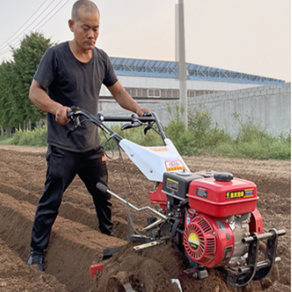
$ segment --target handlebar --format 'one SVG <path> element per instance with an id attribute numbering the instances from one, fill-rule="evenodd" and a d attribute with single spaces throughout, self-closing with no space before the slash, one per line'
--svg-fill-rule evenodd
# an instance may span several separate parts
<path id="1" fill-rule="evenodd" d="M 135 114 L 133 114 L 129 117 L 104 116 L 101 113 L 95 116 L 88 112 L 77 107 L 73 106 L 71 107 L 72 111 L 67 112 L 67 117 L 75 122 L 75 125 L 67 132 L 67 138 L 71 133 L 77 129 L 80 124 L 85 120 L 80 121 L 80 117 L 84 117 L 86 121 L 87 120 L 95 124 L 96 125 L 108 134 L 114 137 L 117 141 L 121 141 L 123 139 L 105 125 L 103 122 L 130 122 L 130 124 L 124 124 L 121 129 L 123 130 L 140 126 L 145 125 L 144 133 L 146 134 L 148 130 L 152 128 L 154 122 L 157 126 L 159 134 L 164 141 L 166 137 L 163 127 L 154 112 L 149 112 L 145 113 L 141 118 Z"/>
<path id="2" fill-rule="evenodd" d="M 78 116 L 84 116 L 90 119 L 90 121 L 94 122 L 95 120 L 99 122 L 109 121 L 112 122 L 133 122 L 134 120 L 138 120 L 142 122 L 142 123 L 151 122 L 156 122 L 157 120 L 155 113 L 147 112 L 141 117 L 137 116 L 138 115 L 133 114 L 129 117 L 124 117 L 108 116 L 104 116 L 101 114 L 99 114 L 95 117 L 91 114 L 85 110 L 73 106 L 71 111 L 67 112 L 67 116 L 70 120 L 71 119 Z"/>
<path id="3" fill-rule="evenodd" d="M 103 116 L 102 114 L 98 114 L 97 117 L 98 117 L 100 121 L 118 122 L 131 122 L 134 120 L 138 120 L 142 122 L 142 123 L 151 122 L 156 122 L 156 120 L 153 116 L 152 113 L 147 113 L 147 115 L 146 116 L 144 112 L 144 116 L 140 117 L 134 114 L 133 114 L 129 117 L 125 117 L 107 116 Z M 151 115 L 148 115 L 149 114 Z"/>

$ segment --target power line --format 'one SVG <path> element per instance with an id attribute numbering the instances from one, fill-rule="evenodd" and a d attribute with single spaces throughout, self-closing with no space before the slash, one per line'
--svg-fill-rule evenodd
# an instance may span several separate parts
<path id="1" fill-rule="evenodd" d="M 26 28 L 22 29 L 22 31 L 16 36 L 13 39 L 10 43 L 11 44 L 7 44 L 1 49 L 0 50 L 0 55 L 2 55 L 10 51 L 11 49 L 12 48 L 19 44 L 20 40 L 20 38 L 25 32 L 26 31 L 30 29 L 30 28 L 40 17 L 51 5 L 55 0 L 52 0 L 45 8 L 36 19 L 34 19 L 32 23 Z M 31 19 L 32 18 L 28 19 L 31 20 Z"/>
<path id="2" fill-rule="evenodd" d="M 6 48 L 8 45 L 9 47 L 8 42 L 12 37 L 14 37 L 10 43 L 12 43 L 27 29 L 37 20 L 35 19 L 26 29 L 25 26 L 33 17 L 40 9 L 46 1 L 44 1 L 41 5 L 28 19 L 12 36 L 3 43 L 0 46 L 0 48 L 3 47 L 3 44 Z M 45 8 L 38 17 L 40 17 L 45 11 L 55 0 L 54 0 L 45 7 Z M 20 31 L 21 31 L 17 36 L 16 34 Z M 0 51 L 1 51 L 4 49 L 2 48 Z"/>
<path id="3" fill-rule="evenodd" d="M 3 45 L 7 45 L 7 43 L 13 36 L 14 35 L 18 33 L 32 18 L 40 9 L 44 4 L 47 1 L 45 0 L 32 15 L 33 16 L 30 16 L 26 22 L 10 37 L 4 42 L 0 45 L 0 49 Z"/>
<path id="4" fill-rule="evenodd" d="M 29 31 L 31 31 L 37 28 L 38 29 L 39 29 L 45 25 L 55 14 L 69 2 L 69 0 L 66 0 L 61 7 L 58 8 L 57 11 L 54 12 L 55 9 L 59 6 L 62 1 L 63 0 L 60 0 L 38 23 L 32 28 L 31 29 L 29 27 L 25 29 L 30 29 Z M 5 48 L 5 47 L 1 50 L 0 51 L 0 56 L 10 51 L 10 48 Z M 45 10 L 38 16 L 38 18 L 33 21 L 30 25 L 30 26 L 34 24 L 39 18 L 43 13 Z M 19 38 L 13 45 L 15 46 L 21 41 Z M 24 30 L 23 32 L 13 39 L 13 41 L 19 37 L 20 35 L 24 33 Z M 46 8 L 50 6 L 54 0 L 46 7 Z M 12 44 L 8 45 L 5 45 L 11 47 L 12 47 Z M 52 13 L 54 14 L 51 14 Z"/>
<path id="5" fill-rule="evenodd" d="M 66 0 L 66 1 L 56 12 L 43 23 L 39 28 L 43 27 L 51 18 L 65 6 L 65 4 L 66 4 L 71 0 Z M 62 0 L 55 6 L 56 8 L 58 6 L 61 1 L 62 3 Z"/>
<path id="6" fill-rule="evenodd" d="M 40 17 L 43 13 L 47 11 L 47 10 L 55 0 L 54 0 L 50 2 L 36 19 L 34 19 L 32 23 L 13 39 L 10 44 L 7 44 L 4 48 L 0 50 L 0 55 L 2 55 L 10 51 L 11 49 L 11 47 L 15 47 L 21 40 L 18 38 L 21 36 L 27 31 L 31 31 L 30 28 Z M 49 13 L 50 14 L 55 8 L 55 7 L 59 5 L 59 3 L 63 0 L 59 0 L 61 1 L 51 10 L 49 12 L 45 17 L 43 17 L 41 21 L 45 19 Z M 33 30 L 35 28 L 34 26 Z"/>

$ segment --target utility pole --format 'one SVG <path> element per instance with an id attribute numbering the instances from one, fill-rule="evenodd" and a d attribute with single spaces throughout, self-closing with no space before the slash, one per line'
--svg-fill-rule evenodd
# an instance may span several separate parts
<path id="1" fill-rule="evenodd" d="M 182 117 L 186 130 L 188 127 L 188 109 L 187 88 L 187 71 L 185 57 L 185 39 L 184 18 L 184 5 L 183 0 L 179 0 L 178 9 L 178 37 L 179 45 L 178 43 L 179 55 L 179 74 L 180 96 L 180 104 L 182 108 L 183 106 L 184 112 L 183 117 Z"/>

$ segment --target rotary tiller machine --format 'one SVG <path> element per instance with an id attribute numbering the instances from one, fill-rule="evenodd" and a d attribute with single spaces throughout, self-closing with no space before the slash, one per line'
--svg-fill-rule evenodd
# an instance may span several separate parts
<path id="1" fill-rule="evenodd" d="M 99 114 L 95 117 L 88 112 L 75 107 L 68 115 L 75 124 L 68 134 L 77 129 L 82 122 L 92 122 L 110 136 L 149 180 L 155 182 L 155 190 L 149 193 L 151 203 L 158 205 L 157 209 L 147 206 L 139 209 L 108 189 L 98 182 L 97 188 L 112 195 L 137 211 L 148 210 L 156 216 L 147 219 L 147 225 L 144 229 L 146 235 L 136 234 L 131 237 L 132 241 L 144 242 L 134 248 L 138 249 L 156 245 L 171 239 L 183 252 L 189 260 L 191 268 L 184 271 L 200 279 L 208 276 L 208 269 L 216 268 L 225 273 L 228 283 L 236 287 L 242 287 L 252 280 L 258 280 L 267 276 L 276 262 L 281 261 L 276 255 L 278 237 L 285 234 L 285 230 L 270 229 L 269 232 L 263 233 L 262 217 L 256 207 L 258 198 L 257 193 L 257 186 L 252 182 L 235 177 L 230 173 L 208 170 L 192 173 L 189 169 L 171 141 L 166 135 L 162 126 L 155 113 L 149 113 L 141 118 L 135 115 L 128 117 L 107 117 Z M 105 125 L 106 121 L 115 122 L 127 122 L 123 125 L 122 130 L 143 126 L 145 135 L 149 129 L 154 129 L 161 137 L 165 146 L 144 147 L 122 138 Z M 260 241 L 266 241 L 266 249 L 264 259 L 259 261 L 258 258 Z M 103 267 L 99 265 L 90 267 L 92 272 Z"/>

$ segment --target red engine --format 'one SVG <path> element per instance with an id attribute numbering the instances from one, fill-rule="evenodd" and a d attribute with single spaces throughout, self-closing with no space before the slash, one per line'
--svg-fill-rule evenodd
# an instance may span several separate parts
<path id="1" fill-rule="evenodd" d="M 150 193 L 150 198 L 153 203 L 160 204 L 164 213 L 173 218 L 183 218 L 183 226 L 184 232 L 182 241 L 187 254 L 192 261 L 209 268 L 224 266 L 228 263 L 230 266 L 235 265 L 241 262 L 242 257 L 247 251 L 247 244 L 242 243 L 242 239 L 254 232 L 262 234 L 262 220 L 260 215 L 256 208 L 257 198 L 257 188 L 255 184 L 251 182 L 233 177 L 230 173 L 216 173 L 208 171 L 197 173 L 165 173 L 163 183 L 158 186 L 156 192 Z"/>
<path id="2" fill-rule="evenodd" d="M 252 232 L 262 233 L 262 224 L 260 216 L 258 212 L 257 220 L 250 214 L 255 211 L 258 198 L 256 185 L 248 181 L 232 177 L 232 175 L 224 173 L 214 174 L 214 177 L 204 178 L 192 181 L 189 187 L 188 197 L 190 210 L 186 212 L 184 240 L 183 241 L 185 249 L 189 257 L 194 261 L 209 268 L 225 265 L 234 257 L 234 261 L 238 262 L 241 256 L 247 252 L 247 247 L 242 242 L 242 238 L 250 234 L 250 221 L 256 223 L 256 230 L 252 230 Z M 196 212 L 196 217 L 190 214 Z"/>

